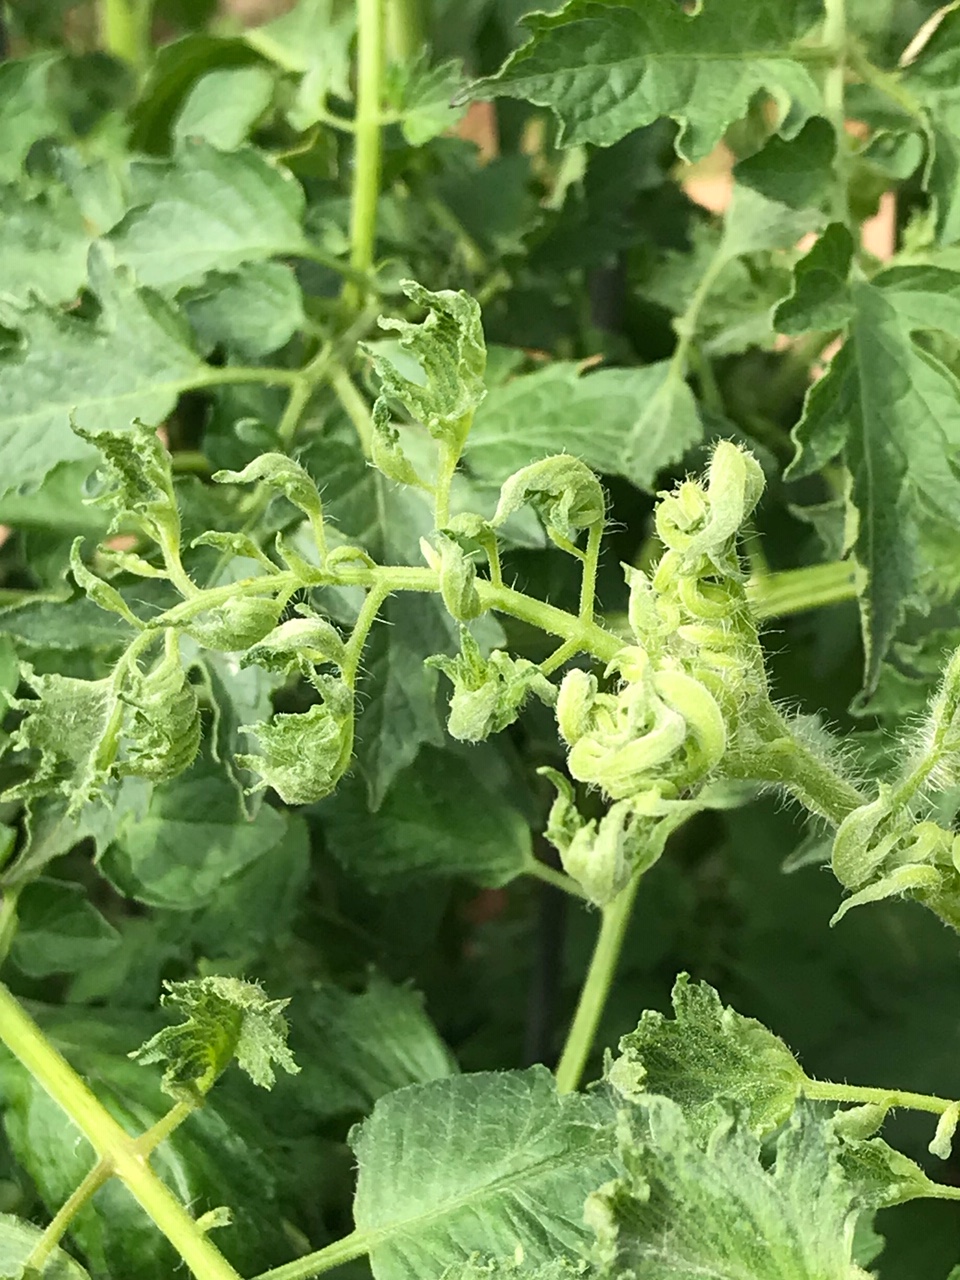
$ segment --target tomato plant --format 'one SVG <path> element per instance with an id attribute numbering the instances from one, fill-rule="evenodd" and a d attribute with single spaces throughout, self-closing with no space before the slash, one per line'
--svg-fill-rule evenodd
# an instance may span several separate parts
<path id="1" fill-rule="evenodd" d="M 960 13 L 922 0 L 564 0 L 531 14 L 513 0 L 310 0 L 259 6 L 156 0 L 7 4 L 0 78 L 0 611 L 0 958 L 0 1277 L 75 1280 L 302 1280 L 334 1270 L 378 1280 L 692 1280 L 692 1276 L 795 1280 L 960 1276 L 956 934 L 960 927 L 960 204 Z"/>

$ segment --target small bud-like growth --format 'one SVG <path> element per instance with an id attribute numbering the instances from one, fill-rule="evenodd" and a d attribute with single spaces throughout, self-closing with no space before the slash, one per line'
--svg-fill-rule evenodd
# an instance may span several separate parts
<path id="1" fill-rule="evenodd" d="M 273 598 L 239 595 L 200 613 L 185 624 L 184 630 L 205 648 L 217 651 L 234 652 L 246 650 L 263 639 L 276 625 L 283 605 Z"/>
<path id="2" fill-rule="evenodd" d="M 516 719 L 530 694 L 553 706 L 557 695 L 556 689 L 536 665 L 524 659 L 516 659 L 497 649 L 484 659 L 475 639 L 465 627 L 461 627 L 461 653 L 453 658 L 440 655 L 427 659 L 427 665 L 441 671 L 454 685 L 447 728 L 452 737 L 462 741 L 477 742 L 503 730 Z"/>
<path id="3" fill-rule="evenodd" d="M 602 522 L 605 514 L 604 494 L 598 478 L 581 460 L 562 454 L 546 458 L 518 471 L 504 482 L 492 523 L 497 528 L 525 504 L 531 504 L 542 518 L 549 536 L 565 549 L 575 542 L 581 531 Z"/>

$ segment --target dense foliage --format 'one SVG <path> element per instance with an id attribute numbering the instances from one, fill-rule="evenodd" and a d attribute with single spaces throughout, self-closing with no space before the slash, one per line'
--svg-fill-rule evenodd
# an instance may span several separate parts
<path id="1" fill-rule="evenodd" d="M 301 1280 L 330 1271 L 379 1280 L 903 1280 L 960 1278 L 958 1017 L 960 850 L 960 10 L 923 0 L 568 0 L 527 15 L 519 0 L 305 0 L 257 7 L 178 0 L 7 3 L 0 83 L 0 684 L 4 712 L 0 758 L 0 1280 Z"/>

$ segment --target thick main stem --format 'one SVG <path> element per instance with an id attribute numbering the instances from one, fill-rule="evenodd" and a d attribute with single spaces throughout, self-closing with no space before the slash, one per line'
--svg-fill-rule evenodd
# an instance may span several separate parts
<path id="1" fill-rule="evenodd" d="M 109 1166 L 176 1250 L 198 1280 L 242 1280 L 150 1166 L 134 1139 L 117 1123 L 5 987 L 0 984 L 0 1039 L 78 1128 L 96 1152 L 100 1162 Z"/>
<path id="2" fill-rule="evenodd" d="M 145 65 L 149 51 L 149 34 L 153 0 L 101 0 L 100 21 L 103 44 L 107 51 L 116 57 L 131 64 L 139 70 Z"/>
<path id="3" fill-rule="evenodd" d="M 582 988 L 577 1008 L 556 1073 L 557 1090 L 561 1093 L 572 1092 L 578 1088 L 595 1039 L 596 1033 L 614 977 L 641 876 L 636 874 L 632 881 L 612 902 L 602 909 L 601 926 L 585 982 Z"/>
<path id="4" fill-rule="evenodd" d="M 351 242 L 350 264 L 353 271 L 368 275 L 373 265 L 381 165 L 381 104 L 384 55 L 384 0 L 357 0 L 358 36 L 357 89 L 354 166 L 350 230 Z M 358 309 L 364 297 L 357 283 L 348 280 L 343 291 L 344 300 L 352 310 Z"/>

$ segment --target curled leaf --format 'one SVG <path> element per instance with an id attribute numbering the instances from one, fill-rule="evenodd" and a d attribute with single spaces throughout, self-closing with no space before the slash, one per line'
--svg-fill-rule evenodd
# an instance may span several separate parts
<path id="1" fill-rule="evenodd" d="M 458 448 L 462 446 L 474 412 L 486 394 L 484 379 L 486 355 L 479 304 L 466 293 L 450 291 L 430 292 L 414 281 L 401 281 L 401 288 L 412 302 L 427 309 L 426 320 L 418 324 L 399 319 L 383 317 L 379 320 L 381 328 L 398 333 L 400 347 L 417 361 L 423 374 L 423 381 L 416 381 L 406 375 L 390 357 L 379 350 L 368 348 L 381 383 L 383 395 L 398 402 L 436 438 Z M 375 421 L 385 411 L 375 408 Z"/>
<path id="2" fill-rule="evenodd" d="M 274 1066 L 295 1075 L 299 1070 L 286 1043 L 288 1028 L 282 1013 L 289 1000 L 268 1000 L 259 984 L 225 976 L 211 976 L 182 982 L 165 982 L 161 1004 L 179 1010 L 184 1020 L 177 1025 L 164 1028 L 129 1056 L 142 1064 L 164 1063 L 163 1088 L 174 1097 L 192 1098 L 206 1093 L 234 1058 L 240 1068 L 260 1087 L 271 1088 L 275 1081 Z"/>
<path id="3" fill-rule="evenodd" d="M 71 546 L 70 559 L 71 571 L 77 584 L 93 602 L 106 611 L 115 613 L 138 629 L 142 629 L 143 625 L 130 609 L 117 590 L 109 584 L 98 577 L 84 564 L 80 556 L 80 548 L 83 542 L 83 538 L 76 538 Z"/>
<path id="4" fill-rule="evenodd" d="M 211 607 L 190 620 L 184 627 L 186 632 L 206 648 L 217 651 L 233 652 L 246 650 L 263 639 L 276 625 L 282 609 L 282 602 L 268 597 L 238 595 L 219 605 Z"/>
<path id="5" fill-rule="evenodd" d="M 308 804 L 316 802 L 331 793 L 349 765 L 353 748 L 354 717 L 353 694 L 341 680 L 329 677 L 317 677 L 316 684 L 324 699 L 302 714 L 277 714 L 272 720 L 244 727 L 258 739 L 262 755 L 237 756 L 238 764 L 262 775 L 262 786 L 271 785 L 286 804 Z"/>
<path id="6" fill-rule="evenodd" d="M 106 429 L 88 430 L 73 424 L 73 432 L 99 450 L 104 460 L 102 469 L 103 489 L 92 501 L 115 511 L 114 529 L 121 518 L 140 528 L 154 541 L 179 546 L 180 520 L 174 492 L 170 456 L 154 428 L 136 421 L 124 431 Z"/>
<path id="7" fill-rule="evenodd" d="M 289 619 L 264 636 L 262 640 L 247 651 L 241 659 L 241 667 L 256 664 L 270 671 L 287 672 L 294 666 L 302 667 L 303 662 L 315 665 L 327 663 L 342 666 L 346 656 L 345 644 L 336 628 L 325 619 L 311 616 Z"/>
<path id="8" fill-rule="evenodd" d="M 268 452 L 259 455 L 241 471 L 222 470 L 213 474 L 213 480 L 218 483 L 263 483 L 282 494 L 312 521 L 322 525 L 323 509 L 319 492 L 309 473 L 297 462 L 283 454 Z"/>
<path id="9" fill-rule="evenodd" d="M 201 721 L 196 693 L 181 665 L 177 633 L 169 629 L 165 634 L 165 653 L 160 662 L 146 674 L 137 669 L 129 674 L 120 689 L 120 697 L 129 710 L 123 726 L 127 747 L 125 757 L 117 763 L 117 775 L 132 775 L 159 782 L 178 776 L 192 763 L 198 753 L 201 737 Z"/>
<path id="10" fill-rule="evenodd" d="M 474 638 L 465 627 L 461 627 L 461 653 L 454 658 L 438 655 L 427 659 L 425 664 L 441 671 L 454 685 L 447 728 L 451 736 L 461 741 L 478 742 L 505 728 L 515 720 L 531 693 L 549 706 L 556 700 L 556 689 L 536 665 L 524 659 L 516 659 L 497 649 L 485 659 Z"/>
<path id="11" fill-rule="evenodd" d="M 497 528 L 525 504 L 530 503 L 542 517 L 548 532 L 555 541 L 569 544 L 574 542 L 581 531 L 603 521 L 605 514 L 605 501 L 602 487 L 596 475 L 580 460 L 569 455 L 562 454 L 549 457 L 521 469 L 504 482 L 492 524 Z"/>

